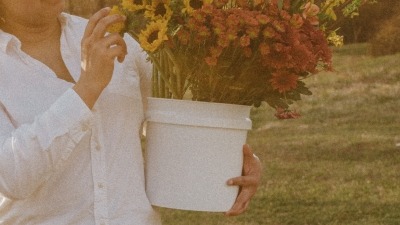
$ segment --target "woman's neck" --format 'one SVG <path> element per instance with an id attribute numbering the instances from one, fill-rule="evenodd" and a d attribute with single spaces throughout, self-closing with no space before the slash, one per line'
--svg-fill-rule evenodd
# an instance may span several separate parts
<path id="1" fill-rule="evenodd" d="M 53 40 L 59 39 L 61 32 L 61 26 L 57 18 L 54 21 L 44 24 L 39 25 L 41 26 L 21 23 L 17 21 L 8 20 L 4 21 L 1 25 L 1 29 L 8 33 L 15 35 L 19 39 L 23 45 L 34 45 L 46 42 Z"/>

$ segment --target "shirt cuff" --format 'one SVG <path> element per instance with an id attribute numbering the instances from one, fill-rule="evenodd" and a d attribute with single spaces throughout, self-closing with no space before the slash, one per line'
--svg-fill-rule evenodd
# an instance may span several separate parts
<path id="1" fill-rule="evenodd" d="M 39 136 L 39 141 L 44 149 L 48 148 L 52 142 L 55 138 L 69 133 L 72 140 L 76 143 L 78 143 L 82 137 L 91 127 L 93 116 L 91 111 L 76 92 L 72 89 L 68 89 L 61 97 L 56 100 L 50 108 L 45 114 L 44 119 L 49 126 L 55 129 L 55 133 L 51 132 L 48 133 L 53 133 L 52 137 L 47 136 L 40 138 Z"/>

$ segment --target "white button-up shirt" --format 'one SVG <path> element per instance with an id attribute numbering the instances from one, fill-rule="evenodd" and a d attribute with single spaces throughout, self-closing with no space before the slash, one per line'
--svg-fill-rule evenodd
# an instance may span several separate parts
<path id="1" fill-rule="evenodd" d="M 71 224 L 153 225 L 160 224 L 160 217 L 151 207 L 145 193 L 144 170 L 139 131 L 144 118 L 142 96 L 149 91 L 149 64 L 144 53 L 133 39 L 126 37 L 129 53 L 124 63 L 116 63 L 114 75 L 110 83 L 101 95 L 91 111 L 72 89 L 73 84 L 60 79 L 45 65 L 21 51 L 21 43 L 17 38 L 0 30 L 0 224 L 15 225 L 62 225 Z M 61 50 L 64 61 L 75 81 L 79 80 L 80 70 L 80 44 L 87 20 L 62 13 L 60 20 L 62 25 Z"/>

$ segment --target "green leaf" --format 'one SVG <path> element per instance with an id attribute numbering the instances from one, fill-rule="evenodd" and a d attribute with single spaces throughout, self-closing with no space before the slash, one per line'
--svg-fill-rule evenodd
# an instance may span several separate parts
<path id="1" fill-rule="evenodd" d="M 312 93 L 306 86 L 305 88 L 305 83 L 300 81 L 299 80 L 298 85 L 296 89 L 297 92 L 304 95 L 312 95 Z"/>
<path id="2" fill-rule="evenodd" d="M 283 1 L 285 0 L 278 0 L 278 7 L 281 11 L 283 8 Z"/>
<path id="3" fill-rule="evenodd" d="M 301 96 L 299 92 L 295 91 L 293 91 L 288 93 L 287 94 L 287 98 L 294 101 L 297 101 L 301 100 Z"/>

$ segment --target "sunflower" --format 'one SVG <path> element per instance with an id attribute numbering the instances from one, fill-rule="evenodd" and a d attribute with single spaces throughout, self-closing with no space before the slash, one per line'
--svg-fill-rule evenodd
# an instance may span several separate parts
<path id="1" fill-rule="evenodd" d="M 171 17 L 173 13 L 173 12 L 169 6 L 170 2 L 170 0 L 164 0 L 166 1 L 158 0 L 153 0 L 151 5 L 147 7 L 147 9 L 145 13 L 145 17 L 150 18 L 152 19 L 150 20 L 156 20 L 160 19 L 169 20 Z"/>
<path id="2" fill-rule="evenodd" d="M 120 33 L 124 31 L 125 29 L 125 23 L 123 22 L 119 22 L 111 25 L 107 28 L 107 31 L 110 33 Z M 110 15 L 118 14 L 121 15 L 125 15 L 120 11 L 118 6 L 113 6 L 109 14 Z"/>
<path id="3" fill-rule="evenodd" d="M 182 9 L 182 13 L 183 13 L 187 12 L 189 15 L 193 13 L 194 9 L 195 10 L 201 9 L 204 4 L 210 4 L 214 1 L 212 0 L 183 0 L 184 8 Z"/>
<path id="4" fill-rule="evenodd" d="M 159 21 L 154 21 L 148 24 L 144 30 L 139 34 L 139 42 L 143 49 L 150 52 L 153 52 L 158 49 L 159 46 L 166 40 L 168 40 L 167 34 L 167 21 L 157 20 Z"/>
<path id="5" fill-rule="evenodd" d="M 121 6 L 122 4 L 123 9 L 125 9 L 129 11 L 137 11 L 145 8 L 146 4 L 146 0 L 122 0 Z"/>

